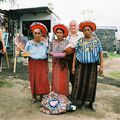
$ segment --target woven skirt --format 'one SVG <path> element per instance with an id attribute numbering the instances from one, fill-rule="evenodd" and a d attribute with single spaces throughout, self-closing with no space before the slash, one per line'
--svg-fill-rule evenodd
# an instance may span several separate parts
<path id="1" fill-rule="evenodd" d="M 97 81 L 97 63 L 89 63 L 85 64 L 78 62 L 77 61 L 77 66 L 75 76 L 75 81 L 71 96 L 73 101 L 76 100 L 83 102 L 94 102 L 95 100 L 96 89 Z"/>

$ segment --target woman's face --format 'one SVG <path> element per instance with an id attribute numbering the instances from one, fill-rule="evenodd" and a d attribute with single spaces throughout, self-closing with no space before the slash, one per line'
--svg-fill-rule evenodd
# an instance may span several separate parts
<path id="1" fill-rule="evenodd" d="M 78 30 L 77 23 L 75 22 L 71 22 L 69 26 L 69 28 L 70 32 L 74 34 L 75 32 L 76 34 Z"/>
<path id="2" fill-rule="evenodd" d="M 36 41 L 40 41 L 40 40 L 43 35 L 42 31 L 39 29 L 35 29 L 33 33 L 34 38 Z"/>
<path id="3" fill-rule="evenodd" d="M 58 29 L 56 32 L 56 35 L 58 39 L 62 40 L 64 36 L 64 34 L 62 30 Z"/>
<path id="4" fill-rule="evenodd" d="M 83 33 L 85 37 L 86 38 L 90 38 L 92 34 L 92 29 L 88 26 L 86 26 L 85 28 L 84 26 Z"/>

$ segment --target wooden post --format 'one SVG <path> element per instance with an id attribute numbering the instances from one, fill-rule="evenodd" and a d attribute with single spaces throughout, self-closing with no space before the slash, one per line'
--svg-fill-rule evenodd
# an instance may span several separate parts
<path id="1" fill-rule="evenodd" d="M 16 69 L 17 57 L 15 55 L 14 62 L 14 66 L 13 73 L 16 73 Z"/>

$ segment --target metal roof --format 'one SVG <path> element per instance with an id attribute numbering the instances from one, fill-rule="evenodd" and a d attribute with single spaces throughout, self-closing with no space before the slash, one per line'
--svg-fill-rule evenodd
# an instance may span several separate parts
<path id="1" fill-rule="evenodd" d="M 37 12 L 42 13 L 49 12 L 50 15 L 52 12 L 48 7 L 36 7 L 34 8 L 24 8 L 16 9 L 8 10 L 11 12 L 21 14 L 33 14 L 31 13 L 35 14 L 33 13 L 39 13 Z"/>
<path id="2" fill-rule="evenodd" d="M 0 13 L 7 15 L 9 13 L 7 12 L 9 11 L 5 10 L 0 9 Z"/>
<path id="3" fill-rule="evenodd" d="M 38 13 L 45 13 L 52 14 L 52 13 L 59 19 L 60 19 L 49 7 L 45 6 L 46 7 L 40 7 L 26 8 L 15 9 L 5 10 L 1 10 L 0 8 L 0 13 L 7 14 L 7 16 L 9 12 L 9 15 L 18 16 L 22 16 L 24 14 L 34 14 L 34 15 Z"/>
<path id="4" fill-rule="evenodd" d="M 113 30 L 117 31 L 118 30 L 116 26 L 97 26 L 97 29 L 103 29 L 107 30 L 105 29 L 109 30 Z"/>

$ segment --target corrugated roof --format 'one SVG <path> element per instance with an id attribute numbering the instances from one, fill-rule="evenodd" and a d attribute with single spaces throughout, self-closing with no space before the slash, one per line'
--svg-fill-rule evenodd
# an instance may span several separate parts
<path id="1" fill-rule="evenodd" d="M 52 13 L 59 19 L 60 19 L 49 7 L 45 6 L 46 7 L 41 7 L 27 8 L 13 9 L 7 10 L 9 11 L 3 10 L 0 9 L 0 13 L 5 13 L 3 14 L 8 13 L 13 14 L 15 16 L 20 16 L 24 14 L 32 14 L 41 13 L 45 13 L 52 14 Z"/>
<path id="2" fill-rule="evenodd" d="M 97 26 L 97 29 L 105 29 L 112 30 L 116 30 L 117 31 L 118 30 L 116 26 Z"/>

